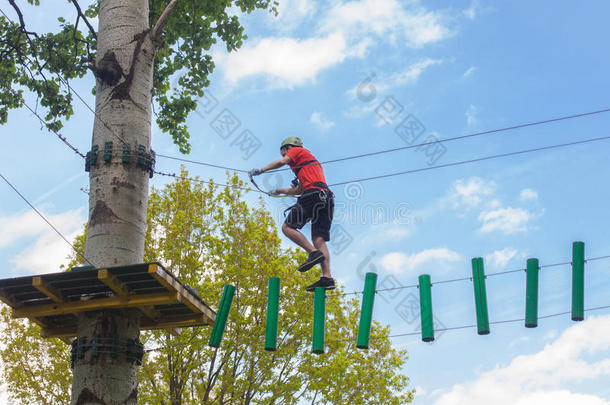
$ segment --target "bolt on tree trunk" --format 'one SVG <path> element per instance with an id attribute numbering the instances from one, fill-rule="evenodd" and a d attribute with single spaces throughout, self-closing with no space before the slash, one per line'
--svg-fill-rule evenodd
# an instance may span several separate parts
<path id="1" fill-rule="evenodd" d="M 94 123 L 92 145 L 101 151 L 96 163 L 90 167 L 89 223 L 85 251 L 86 259 L 99 268 L 143 262 L 149 171 L 138 163 L 137 151 L 144 149 L 147 154 L 150 150 L 152 76 L 155 49 L 149 35 L 148 18 L 148 0 L 100 0 L 96 67 L 96 117 Z M 79 316 L 77 335 L 78 339 L 98 339 L 99 344 L 97 352 L 91 347 L 75 360 L 72 392 L 72 404 L 137 404 L 137 365 L 126 356 L 126 340 L 139 338 L 139 316 L 137 310 L 115 310 L 84 313 Z M 102 154 L 112 141 L 111 158 L 107 161 Z M 128 163 L 123 159 L 128 149 Z"/>

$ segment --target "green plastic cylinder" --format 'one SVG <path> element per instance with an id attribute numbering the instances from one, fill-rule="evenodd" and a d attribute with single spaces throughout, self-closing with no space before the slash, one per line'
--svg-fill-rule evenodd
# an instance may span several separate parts
<path id="1" fill-rule="evenodd" d="M 218 348 L 222 340 L 228 317 L 232 303 L 235 291 L 235 287 L 231 285 L 225 285 L 214 324 L 211 336 L 208 344 L 212 347 Z"/>
<path id="2" fill-rule="evenodd" d="M 362 349 L 368 349 L 369 347 L 370 334 L 375 294 L 376 290 L 377 274 L 372 272 L 367 272 L 365 278 L 365 285 L 363 293 L 363 297 L 361 311 L 360 320 L 357 338 L 357 348 Z"/>
<path id="3" fill-rule="evenodd" d="M 574 321 L 580 321 L 584 320 L 584 246 L 584 242 L 577 241 L 573 243 L 572 272 L 572 310 L 571 319 Z"/>
<path id="4" fill-rule="evenodd" d="M 478 335 L 485 335 L 490 333 L 488 312 L 485 281 L 483 258 L 473 258 L 472 261 L 473 277 L 477 322 Z"/>
<path id="5" fill-rule="evenodd" d="M 526 303 L 525 326 L 527 328 L 534 328 L 538 326 L 538 301 L 539 279 L 539 260 L 535 258 L 531 258 L 527 260 L 526 279 Z"/>
<path id="6" fill-rule="evenodd" d="M 430 275 L 424 274 L 419 276 L 419 289 L 420 301 L 421 327 L 422 341 L 427 342 L 431 342 L 435 340 L 434 332 L 431 292 L 431 284 Z"/>
<path id="7" fill-rule="evenodd" d="M 280 284 L 280 279 L 277 277 L 273 277 L 269 279 L 268 294 L 267 309 L 266 326 L 265 345 L 264 349 L 268 351 L 275 351 L 277 347 L 277 334 L 278 330 L 279 308 Z"/>
<path id="8" fill-rule="evenodd" d="M 314 309 L 313 332 L 312 352 L 318 354 L 324 354 L 325 324 L 325 311 L 326 289 L 317 286 L 314 291 Z"/>

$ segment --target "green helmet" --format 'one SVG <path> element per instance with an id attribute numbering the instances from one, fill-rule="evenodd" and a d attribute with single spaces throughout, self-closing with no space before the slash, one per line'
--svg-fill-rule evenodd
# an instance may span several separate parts
<path id="1" fill-rule="evenodd" d="M 295 136 L 293 136 L 286 138 L 282 143 L 280 149 L 284 147 L 289 145 L 298 147 L 302 147 L 303 146 L 303 142 L 300 138 Z"/>

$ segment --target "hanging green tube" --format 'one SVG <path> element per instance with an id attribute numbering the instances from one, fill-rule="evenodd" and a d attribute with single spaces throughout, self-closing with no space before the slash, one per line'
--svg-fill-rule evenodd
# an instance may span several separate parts
<path id="1" fill-rule="evenodd" d="M 483 258 L 473 258 L 472 261 L 473 277 L 473 281 L 475 297 L 477 323 L 478 335 L 485 335 L 490 333 L 486 293 L 484 269 Z"/>
<path id="2" fill-rule="evenodd" d="M 269 279 L 268 296 L 267 309 L 266 326 L 265 345 L 264 349 L 268 351 L 275 351 L 277 344 L 278 321 L 279 315 L 280 278 L 276 277 L 273 277 Z"/>
<path id="3" fill-rule="evenodd" d="M 420 311 L 421 315 L 421 327 L 422 341 L 426 342 L 430 342 L 434 341 L 434 333 L 433 318 L 431 294 L 431 286 L 430 275 L 424 274 L 419 276 Z"/>
<path id="4" fill-rule="evenodd" d="M 531 258 L 527 260 L 526 279 L 526 303 L 525 326 L 527 328 L 534 328 L 538 326 L 538 301 L 539 279 L 539 260 L 535 258 Z"/>
<path id="5" fill-rule="evenodd" d="M 312 352 L 318 354 L 323 354 L 324 352 L 325 319 L 325 309 L 326 289 L 317 286 L 314 291 L 314 309 L 313 332 Z"/>
<path id="6" fill-rule="evenodd" d="M 223 336 L 235 291 L 235 287 L 231 285 L 225 285 L 214 324 L 209 342 L 209 346 L 217 348 L 219 347 Z"/>
<path id="7" fill-rule="evenodd" d="M 362 349 L 368 349 L 369 347 L 370 334 L 375 294 L 376 290 L 377 274 L 372 272 L 367 272 L 365 279 L 365 284 L 362 303 L 360 320 L 357 338 L 357 348 Z"/>
<path id="8" fill-rule="evenodd" d="M 571 319 L 574 321 L 580 321 L 584 320 L 584 256 L 584 242 L 577 241 L 573 243 L 572 274 L 572 310 Z"/>

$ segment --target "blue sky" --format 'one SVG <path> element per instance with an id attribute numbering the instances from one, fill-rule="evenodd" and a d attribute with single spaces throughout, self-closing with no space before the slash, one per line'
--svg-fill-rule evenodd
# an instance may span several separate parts
<path id="1" fill-rule="evenodd" d="M 278 158 L 279 144 L 284 137 L 297 134 L 321 161 L 608 108 L 610 58 L 601 41 L 609 37 L 608 2 L 592 1 L 575 6 L 572 2 L 397 1 L 393 0 L 329 1 L 280 0 L 280 17 L 257 13 L 243 18 L 249 38 L 239 52 L 228 56 L 220 47 L 214 49 L 217 65 L 207 97 L 188 121 L 193 147 L 190 159 L 247 170 Z M 538 257 L 541 265 L 571 261 L 571 242 L 584 240 L 588 258 L 610 255 L 607 203 L 610 197 L 607 141 L 362 182 L 354 180 L 520 150 L 609 135 L 610 112 L 443 144 L 401 151 L 325 165 L 328 184 L 352 182 L 334 189 L 337 201 L 332 262 L 333 275 L 350 291 L 363 290 L 362 271 L 378 271 L 380 288 L 416 284 L 418 274 L 429 273 L 433 282 L 471 276 L 470 258 L 484 256 L 487 273 L 524 268 L 527 257 Z M 422 343 L 418 336 L 394 337 L 394 346 L 408 349 L 410 358 L 404 369 L 417 391 L 415 404 L 609 404 L 610 390 L 605 383 L 610 373 L 610 310 L 587 312 L 587 321 L 576 324 L 564 316 L 541 320 L 537 329 L 525 329 L 521 322 L 493 325 L 489 336 L 478 336 L 474 328 L 441 333 L 433 344 Z M 81 160 L 51 133 L 46 133 L 26 109 L 10 112 L 8 124 L 0 128 L 2 142 L 0 171 L 70 239 L 86 221 L 88 180 Z M 2 277 L 55 271 L 70 249 L 6 186 L 0 186 L 0 257 Z M 433 306 L 439 326 L 452 327 L 475 324 L 472 282 L 464 281 L 432 286 Z M 487 278 L 490 321 L 524 318 L 525 273 L 519 272 Z M 374 318 L 391 326 L 392 334 L 418 332 L 418 320 L 410 303 L 418 296 L 415 288 L 378 293 Z M 540 277 L 540 315 L 570 311 L 570 266 L 543 268 Z M 608 260 L 587 262 L 585 308 L 610 305 Z M 75 102 L 75 116 L 62 132 L 81 151 L 89 149 L 93 119 L 85 105 Z M 153 149 L 164 155 L 180 156 L 168 138 L 153 127 Z M 215 130 L 219 114 L 230 114 L 241 122 L 232 134 Z M 61 10 L 27 9 L 35 27 L 54 23 L 48 18 Z M 261 177 L 260 185 L 269 189 L 289 183 L 291 176 L 283 172 Z M 191 174 L 223 181 L 224 171 L 188 164 Z M 269 198 L 266 204 L 280 222 L 287 200 Z M 162 172 L 179 172 L 179 162 L 158 158 L 157 169 Z M 93 106 L 90 77 L 74 86 Z M 421 135 L 399 129 L 401 124 L 419 124 Z M 151 184 L 160 187 L 170 179 L 155 175 Z M 243 143 L 245 129 L 253 149 Z M 258 195 L 251 194 L 248 200 L 257 205 Z"/>

